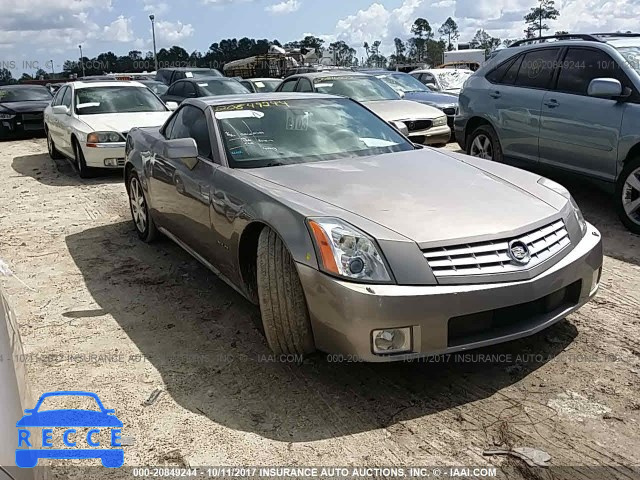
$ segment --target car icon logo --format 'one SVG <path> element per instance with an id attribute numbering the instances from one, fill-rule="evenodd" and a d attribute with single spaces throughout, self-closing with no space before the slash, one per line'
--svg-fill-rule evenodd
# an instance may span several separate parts
<path id="1" fill-rule="evenodd" d="M 124 455 L 121 443 L 121 429 L 124 425 L 115 415 L 115 410 L 105 408 L 98 396 L 94 393 L 81 391 L 58 391 L 43 394 L 33 409 L 26 409 L 25 414 L 16 424 L 18 431 L 18 445 L 15 455 L 16 466 L 23 468 L 34 468 L 40 459 L 84 459 L 99 458 L 104 467 L 113 468 L 121 467 L 124 462 Z M 40 410 L 41 405 L 47 398 L 60 396 L 88 397 L 94 400 L 100 410 L 72 409 Z M 100 435 L 102 430 L 110 430 L 108 446 L 103 444 L 104 438 Z M 54 429 L 65 431 L 60 438 L 54 438 Z M 35 428 L 42 434 L 42 439 L 37 437 Z M 85 435 L 78 429 L 88 429 Z M 53 444 L 61 439 L 59 446 Z M 41 439 L 41 449 L 38 443 Z"/>
<path id="2" fill-rule="evenodd" d="M 513 262 L 519 265 L 526 265 L 530 262 L 531 258 L 530 252 L 528 247 L 526 243 L 520 240 L 514 240 L 509 243 L 508 250 L 508 255 Z"/>

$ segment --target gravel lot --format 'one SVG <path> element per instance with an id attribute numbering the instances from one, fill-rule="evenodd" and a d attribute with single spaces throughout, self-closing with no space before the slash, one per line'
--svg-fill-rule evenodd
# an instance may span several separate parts
<path id="1" fill-rule="evenodd" d="M 397 364 L 332 363 L 319 354 L 300 365 L 274 361 L 255 323 L 259 312 L 250 304 L 167 239 L 148 246 L 139 241 L 134 231 L 120 174 L 82 181 L 67 161 L 53 162 L 48 156 L 44 139 L 0 143 L 0 256 L 26 285 L 11 277 L 1 278 L 19 319 L 34 396 L 50 390 L 84 390 L 96 392 L 108 408 L 113 408 L 124 423 L 123 435 L 135 437 L 135 443 L 125 449 L 125 465 L 495 465 L 509 470 L 514 478 L 535 478 L 520 461 L 482 455 L 485 449 L 497 446 L 535 447 L 549 453 L 554 466 L 606 465 L 617 467 L 608 477 L 631 478 L 634 474 L 624 466 L 640 465 L 640 238 L 626 231 L 616 218 L 609 197 L 590 187 L 568 182 L 587 219 L 602 231 L 606 256 L 600 293 L 592 303 L 540 335 L 475 352 L 466 357 Z M 163 392 L 152 405 L 143 405 L 157 387 Z M 565 478 L 586 477 L 587 473 L 574 472 Z"/>

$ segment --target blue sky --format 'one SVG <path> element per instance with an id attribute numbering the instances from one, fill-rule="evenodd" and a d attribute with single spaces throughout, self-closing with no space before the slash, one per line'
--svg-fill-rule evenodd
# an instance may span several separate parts
<path id="1" fill-rule="evenodd" d="M 78 44 L 82 44 L 85 56 L 90 57 L 109 50 L 121 56 L 134 49 L 146 51 L 151 49 L 149 13 L 155 13 L 158 48 L 179 44 L 189 51 L 206 51 L 210 44 L 223 38 L 244 37 L 278 39 L 283 42 L 299 39 L 308 33 L 320 36 L 327 41 L 344 40 L 352 46 L 361 47 L 363 42 L 382 41 L 382 52 L 388 54 L 393 50 L 393 38 L 410 38 L 410 26 L 417 17 L 425 17 L 436 30 L 447 17 L 452 16 L 460 26 L 461 40 L 469 40 L 477 29 L 484 28 L 492 35 L 502 38 L 522 37 L 523 24 L 522 17 L 537 0 L 184 0 L 180 1 L 162 0 L 32 0 L 28 2 L 13 0 L 0 0 L 0 67 L 7 66 L 16 74 L 21 74 L 29 64 L 43 66 L 52 59 L 57 72 L 65 59 L 76 59 L 79 55 Z M 640 11 L 639 0 L 555 0 L 562 16 L 550 24 L 552 30 L 566 30 L 574 32 L 635 30 Z M 364 55 L 363 49 L 359 48 L 358 56 Z"/>

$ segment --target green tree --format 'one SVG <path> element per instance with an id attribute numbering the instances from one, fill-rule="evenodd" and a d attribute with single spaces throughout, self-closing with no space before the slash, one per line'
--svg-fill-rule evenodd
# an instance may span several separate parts
<path id="1" fill-rule="evenodd" d="M 479 28 L 470 43 L 470 47 L 478 49 L 484 49 L 487 56 L 497 48 L 502 43 L 500 39 L 495 37 L 490 36 L 485 30 Z"/>
<path id="2" fill-rule="evenodd" d="M 39 68 L 36 72 L 34 76 L 34 78 L 39 79 L 49 79 L 50 77 L 49 73 L 44 70 L 41 68 Z"/>
<path id="3" fill-rule="evenodd" d="M 0 68 L 0 85 L 6 85 L 15 83 L 15 79 L 14 79 L 10 70 L 6 68 Z"/>
<path id="4" fill-rule="evenodd" d="M 447 37 L 447 48 L 449 51 L 453 50 L 452 40 L 457 40 L 459 37 L 459 32 L 457 23 L 450 17 L 449 16 L 439 29 L 438 32 L 441 36 Z"/>
<path id="5" fill-rule="evenodd" d="M 329 51 L 333 56 L 334 61 L 336 65 L 341 66 L 352 66 L 354 63 L 355 56 L 357 52 L 347 44 L 343 41 L 338 41 L 330 44 L 329 47 Z"/>
<path id="6" fill-rule="evenodd" d="M 411 28 L 411 32 L 414 36 L 416 51 L 417 61 L 422 61 L 425 53 L 425 49 L 427 40 L 431 39 L 433 35 L 433 31 L 429 23 L 426 19 L 422 18 L 417 18 Z"/>
<path id="7" fill-rule="evenodd" d="M 549 26 L 545 23 L 545 20 L 556 20 L 561 13 L 555 8 L 555 4 L 554 0 L 540 0 L 538 6 L 530 9 L 530 13 L 524 16 L 524 20 L 528 27 L 525 33 L 538 31 L 538 37 L 542 37 L 542 32 L 549 30 Z"/>

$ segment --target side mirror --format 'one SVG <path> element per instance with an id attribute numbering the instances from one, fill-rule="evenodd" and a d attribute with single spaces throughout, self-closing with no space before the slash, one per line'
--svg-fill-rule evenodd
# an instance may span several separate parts
<path id="1" fill-rule="evenodd" d="M 165 103 L 167 107 L 170 111 L 174 111 L 178 108 L 178 104 L 177 103 L 172 101 L 169 101 Z"/>
<path id="2" fill-rule="evenodd" d="M 590 82 L 587 93 L 589 96 L 601 98 L 609 98 L 620 97 L 623 92 L 622 86 L 619 80 L 611 78 L 596 78 Z"/>
<path id="3" fill-rule="evenodd" d="M 68 115 L 70 112 L 69 108 L 67 106 L 63 105 L 57 105 L 52 107 L 52 112 L 55 114 L 63 114 Z"/>
<path id="4" fill-rule="evenodd" d="M 404 122 L 398 121 L 389 121 L 390 125 L 402 134 L 406 136 L 408 136 L 409 132 L 408 128 Z"/>
<path id="5" fill-rule="evenodd" d="M 163 156 L 168 159 L 180 159 L 189 169 L 193 169 L 198 162 L 198 148 L 196 142 L 193 138 L 179 138 L 164 141 L 163 150 Z"/>

